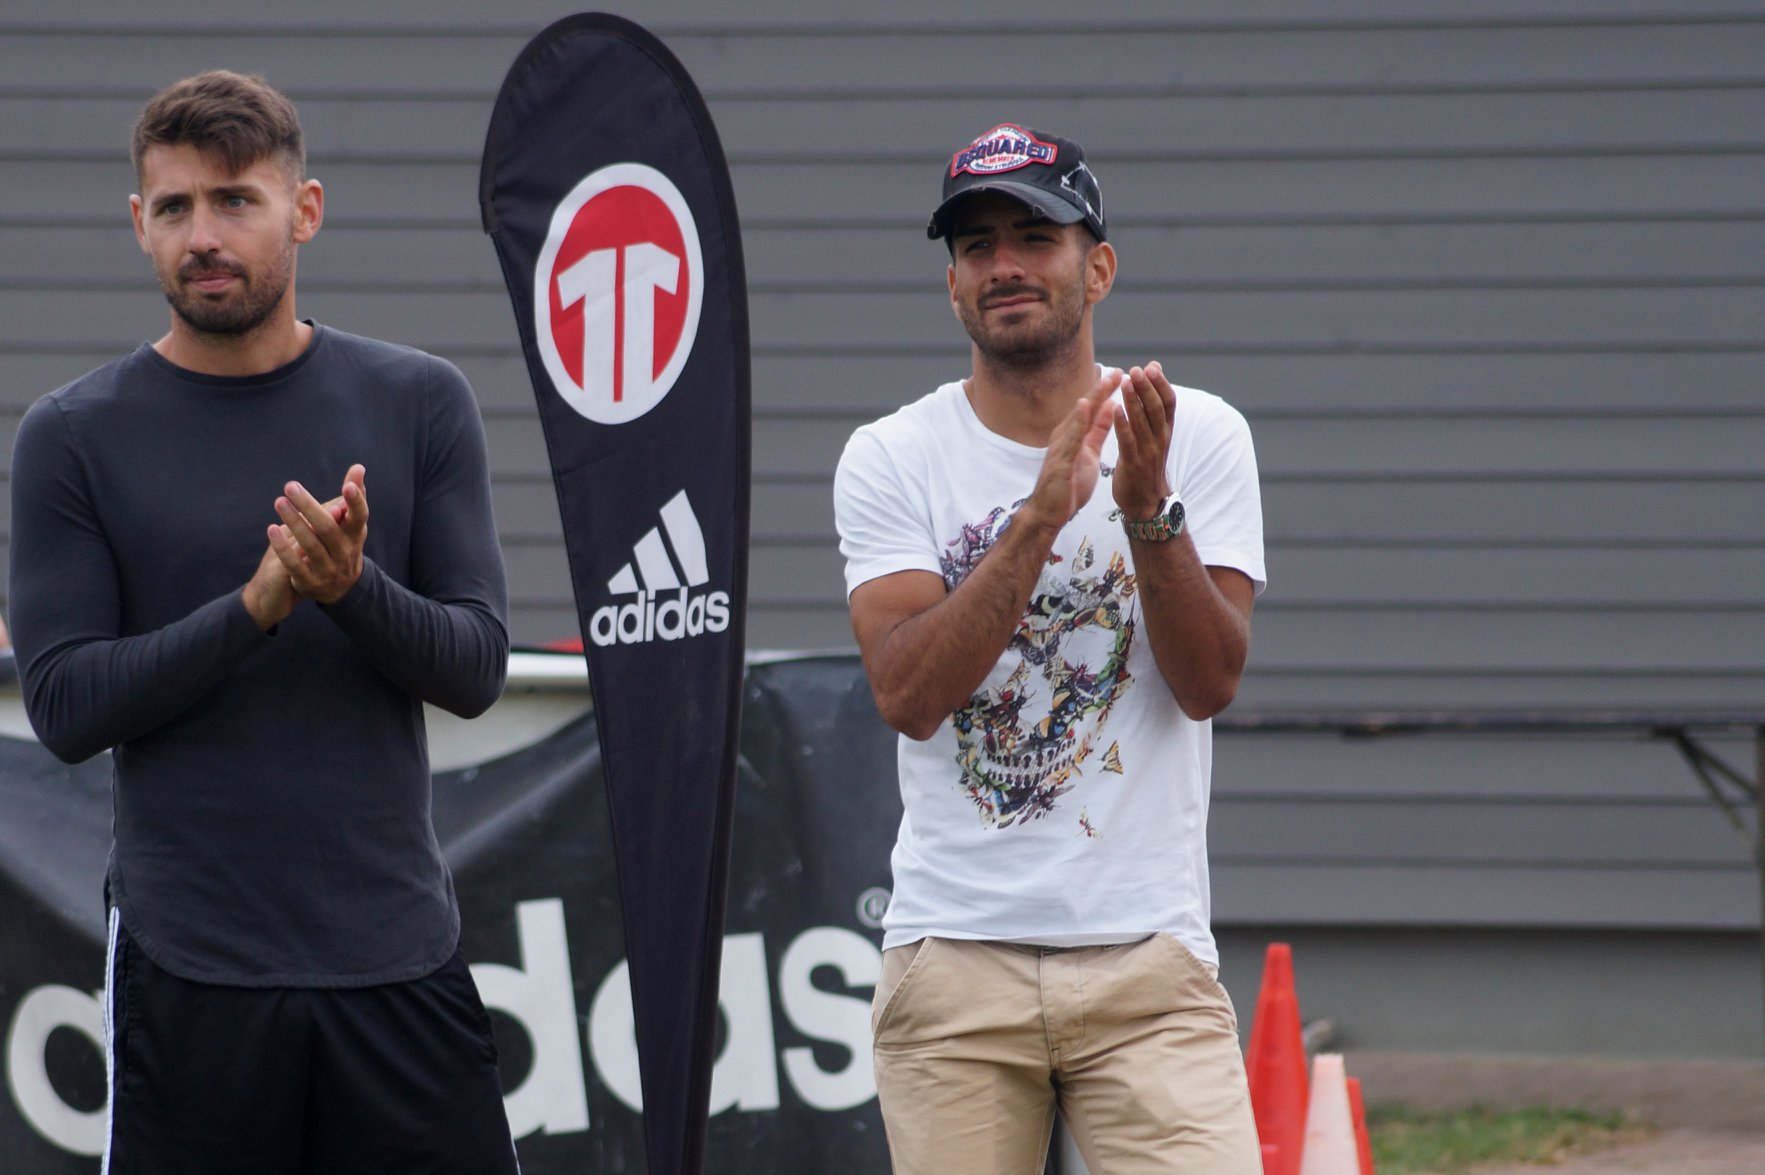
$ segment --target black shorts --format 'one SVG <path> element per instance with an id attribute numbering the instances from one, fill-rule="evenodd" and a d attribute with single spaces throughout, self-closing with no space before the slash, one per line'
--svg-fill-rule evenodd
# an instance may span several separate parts
<path id="1" fill-rule="evenodd" d="M 132 942 L 113 913 L 113 942 L 107 985 L 106 1034 L 112 1096 L 105 1168 L 110 1175 L 403 1175 L 512 1175 L 519 1170 L 504 1110 L 490 1023 L 461 954 L 421 980 L 369 987 L 329 989 L 227 987 L 192 982 L 163 971 Z"/>

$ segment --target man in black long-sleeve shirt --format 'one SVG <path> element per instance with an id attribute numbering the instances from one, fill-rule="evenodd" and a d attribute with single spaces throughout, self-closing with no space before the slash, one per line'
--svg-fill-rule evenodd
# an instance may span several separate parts
<path id="1" fill-rule="evenodd" d="M 14 459 L 10 605 L 26 704 L 43 743 L 70 762 L 113 748 L 115 812 L 106 1016 L 112 1099 L 109 1172 L 514 1171 L 488 1022 L 458 949 L 459 911 L 432 827 L 422 702 L 473 717 L 500 695 L 507 661 L 506 588 L 491 512 L 483 433 L 464 377 L 441 359 L 298 320 L 294 306 L 295 255 L 322 223 L 323 191 L 305 172 L 294 108 L 259 79 L 212 72 L 174 85 L 150 102 L 136 128 L 134 226 L 172 308 L 169 334 L 39 400 L 22 421 Z"/>

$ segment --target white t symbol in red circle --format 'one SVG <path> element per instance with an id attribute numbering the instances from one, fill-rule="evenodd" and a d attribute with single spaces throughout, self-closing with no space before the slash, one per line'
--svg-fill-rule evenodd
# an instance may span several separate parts
<path id="1" fill-rule="evenodd" d="M 581 415 L 601 423 L 621 424 L 647 413 L 668 394 L 692 351 L 703 296 L 704 268 L 696 225 L 681 193 L 663 173 L 644 164 L 622 163 L 602 167 L 579 182 L 556 207 L 535 271 L 534 301 L 537 339 L 542 360 L 558 393 Z"/>

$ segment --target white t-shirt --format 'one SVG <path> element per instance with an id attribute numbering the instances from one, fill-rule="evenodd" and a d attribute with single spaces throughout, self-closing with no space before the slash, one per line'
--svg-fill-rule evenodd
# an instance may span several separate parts
<path id="1" fill-rule="evenodd" d="M 1212 725 L 1184 717 L 1162 678 L 1143 633 L 1128 541 L 1116 513 L 1107 473 L 1117 460 L 1113 433 L 1101 453 L 1105 472 L 1090 500 L 1060 533 L 1018 632 L 976 694 L 927 740 L 899 739 L 898 767 L 905 810 L 893 856 L 894 894 L 885 919 L 885 949 L 930 936 L 1071 945 L 1125 941 L 1168 932 L 1206 963 L 1218 964 L 1211 931 L 1206 841 Z M 833 493 L 849 592 L 871 579 L 906 570 L 937 572 L 953 590 L 1003 531 L 1034 485 L 1045 454 L 986 429 L 957 381 L 854 433 L 839 464 Z M 1210 393 L 1178 387 L 1168 480 L 1184 502 L 1189 531 L 1205 565 L 1240 569 L 1262 590 L 1265 580 L 1259 486 L 1249 430 L 1240 413 Z"/>

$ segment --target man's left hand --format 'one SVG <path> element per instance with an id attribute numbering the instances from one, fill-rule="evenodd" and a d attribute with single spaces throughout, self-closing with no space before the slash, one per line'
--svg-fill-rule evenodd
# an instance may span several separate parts
<path id="1" fill-rule="evenodd" d="M 368 521 L 364 466 L 357 464 L 350 467 L 342 486 L 342 511 L 329 510 L 297 482 L 289 482 L 274 507 L 283 524 L 270 529 L 271 546 L 289 574 L 294 590 L 325 605 L 341 599 L 360 578 Z"/>
<path id="2" fill-rule="evenodd" d="M 1126 371 L 1121 388 L 1122 406 L 1116 410 L 1114 428 L 1118 449 L 1118 461 L 1111 480 L 1114 499 L 1124 519 L 1131 521 L 1151 520 L 1171 492 L 1166 471 L 1173 426 L 1175 394 L 1157 361 Z"/>

